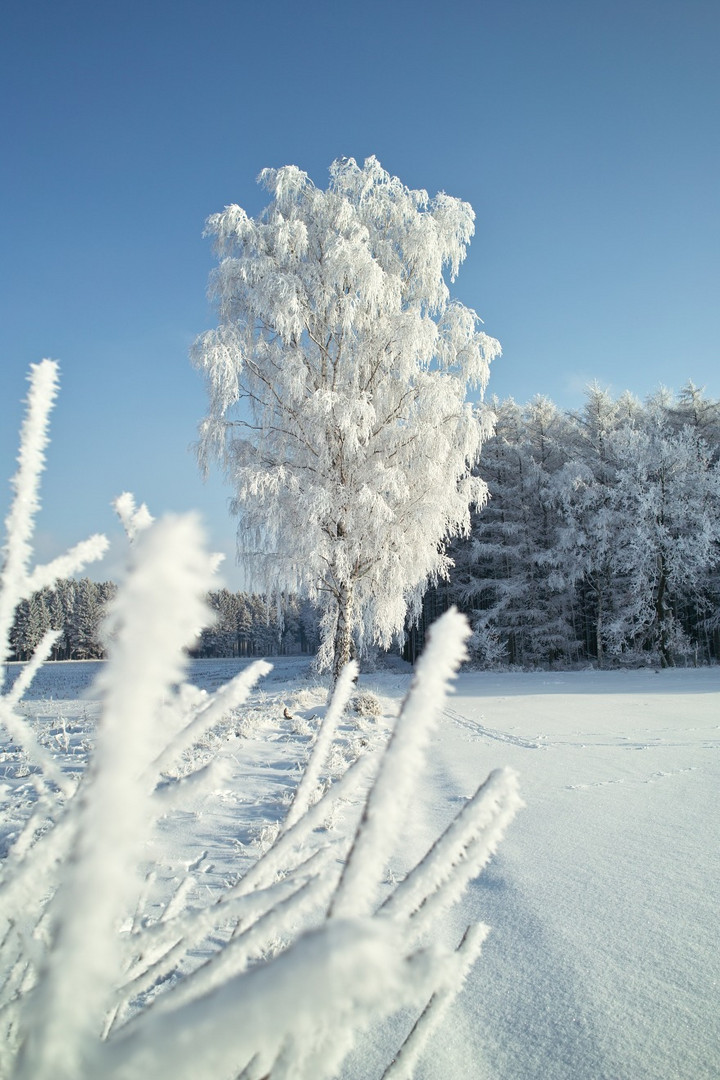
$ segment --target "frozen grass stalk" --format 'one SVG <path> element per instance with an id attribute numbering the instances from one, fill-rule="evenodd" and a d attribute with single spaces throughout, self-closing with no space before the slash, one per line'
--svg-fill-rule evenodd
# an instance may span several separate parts
<path id="1" fill-rule="evenodd" d="M 380 909 L 377 897 L 389 860 L 401 843 L 403 822 L 421 773 L 432 724 L 463 655 L 468 624 L 453 610 L 436 623 L 388 746 L 360 757 L 312 803 L 357 671 L 352 664 L 342 673 L 282 830 L 274 843 L 236 882 L 229 882 L 202 907 L 192 907 L 197 859 L 187 864 L 159 918 L 148 921 L 143 911 L 149 889 L 147 840 L 158 842 L 157 822 L 165 813 L 225 783 L 226 757 L 179 780 L 168 774 L 214 726 L 235 712 L 270 665 L 258 661 L 209 697 L 183 684 L 186 647 L 211 615 L 204 600 L 214 569 L 193 515 L 154 522 L 126 493 L 115 506 L 132 540 L 130 569 L 113 605 L 111 655 L 98 687 L 102 702 L 94 755 L 79 788 L 65 780 L 54 757 L 40 746 L 16 706 L 52 643 L 47 637 L 9 695 L 0 698 L 0 717 L 33 766 L 36 806 L 7 860 L 0 888 L 0 1008 L 0 1080 L 222 1080 L 227 1076 L 304 1080 L 337 1078 L 360 1032 L 383 1025 L 395 1012 L 412 1010 L 419 1020 L 389 1067 L 388 1077 L 410 1076 L 425 1044 L 478 956 L 486 927 L 473 926 L 455 952 L 432 943 L 437 928 L 493 852 L 520 803 L 514 773 L 495 772 Z M 38 587 L 103 547 L 91 540 L 44 567 L 30 571 L 32 525 L 58 366 L 48 361 L 34 368 L 0 588 L 0 631 L 6 656 L 14 606 Z M 359 826 L 330 833 L 323 826 L 330 808 L 342 800 Z"/>
<path id="2" fill-rule="evenodd" d="M 27 580 L 32 551 L 31 543 L 35 516 L 39 508 L 39 493 L 40 479 L 45 463 L 45 450 L 48 444 L 49 418 L 58 390 L 58 363 L 46 359 L 37 365 L 31 365 L 26 413 L 21 430 L 18 460 L 19 468 L 11 483 L 15 494 L 6 521 L 6 542 L 3 553 L 2 588 L 0 592 L 0 641 L 2 645 L 2 661 L 9 655 L 9 636 L 16 606 L 27 594 Z M 5 679 L 0 667 L 0 681 Z"/>
<path id="3" fill-rule="evenodd" d="M 390 742 L 383 757 L 376 781 L 368 796 L 363 815 L 331 909 L 331 914 L 342 917 L 368 913 L 373 907 L 386 862 L 399 840 L 405 815 L 411 800 L 412 791 L 424 764 L 424 755 L 432 726 L 447 694 L 449 683 L 465 656 L 465 642 L 470 633 L 467 620 L 452 608 L 434 624 L 426 647 L 418 663 L 410 691 L 404 703 Z"/>
<path id="4" fill-rule="evenodd" d="M 351 661 L 342 670 L 335 686 L 330 704 L 322 723 L 309 761 L 297 789 L 283 827 L 284 832 L 298 821 L 307 810 L 334 740 L 338 723 L 348 702 L 359 673 L 359 669 L 356 661 Z"/>
<path id="5" fill-rule="evenodd" d="M 212 582 L 198 524 L 193 517 L 164 520 L 142 537 L 128 581 L 114 605 L 113 620 L 116 631 L 111 662 L 100 683 L 104 703 L 91 777 L 79 807 L 80 823 L 77 849 L 53 904 L 56 942 L 27 1018 L 19 1079 L 75 1078 L 91 1068 L 92 1051 L 111 992 L 123 973 L 117 923 L 138 893 L 137 870 L 152 814 L 149 791 L 141 778 L 157 752 L 155 715 L 183 671 L 182 648 L 192 641 L 207 615 L 203 597 Z"/>
<path id="6" fill-rule="evenodd" d="M 21 429 L 17 471 L 11 482 L 14 495 L 6 521 L 6 540 L 2 553 L 2 570 L 0 576 L 0 665 L 7 659 L 10 651 L 10 635 L 16 606 L 35 591 L 64 575 L 79 572 L 87 563 L 102 557 L 108 547 L 106 538 L 98 534 L 83 542 L 46 566 L 29 569 L 33 553 L 32 542 L 35 518 L 40 506 L 39 494 L 41 477 L 45 464 L 45 453 L 49 440 L 49 418 L 58 391 L 58 363 L 46 358 L 30 369 L 26 414 Z M 5 671 L 0 667 L 0 690 L 4 683 Z"/>

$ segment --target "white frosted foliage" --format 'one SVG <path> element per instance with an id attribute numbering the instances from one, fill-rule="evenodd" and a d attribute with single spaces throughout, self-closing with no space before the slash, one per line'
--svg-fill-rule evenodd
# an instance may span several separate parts
<path id="1" fill-rule="evenodd" d="M 348 702 L 359 671 L 357 662 L 351 661 L 342 671 L 333 692 L 332 698 L 316 739 L 310 759 L 299 784 L 289 811 L 283 826 L 283 831 L 287 830 L 301 818 L 308 808 L 319 779 L 321 771 L 333 742 L 338 723 Z"/>
<path id="2" fill-rule="evenodd" d="M 144 503 L 137 507 L 134 496 L 129 492 L 124 492 L 115 499 L 112 504 L 130 541 L 134 540 L 137 534 L 150 526 L 154 520 L 147 507 Z"/>
<path id="3" fill-rule="evenodd" d="M 434 992 L 424 1011 L 418 1019 L 396 1057 L 384 1074 L 383 1080 L 411 1080 L 422 1053 L 431 1036 L 441 1023 L 450 1005 L 461 989 L 473 964 L 477 959 L 490 928 L 481 922 L 468 927 L 457 950 L 441 967 Z"/>
<path id="4" fill-rule="evenodd" d="M 6 540 L 0 552 L 0 662 L 6 659 L 9 652 L 9 641 L 15 609 L 20 601 L 61 577 L 80 571 L 88 563 L 102 558 L 108 547 L 107 539 L 102 534 L 96 534 L 75 546 L 49 564 L 31 569 L 33 552 L 32 541 L 36 514 L 40 507 L 40 479 L 45 466 L 45 453 L 49 440 L 49 418 L 57 395 L 59 382 L 59 366 L 56 361 L 45 359 L 38 364 L 30 365 L 29 384 L 26 412 L 21 429 L 17 471 L 11 482 L 14 495 L 6 521 Z M 0 688 L 4 684 L 5 672 L 0 663 Z"/>
<path id="5" fill-rule="evenodd" d="M 191 642 L 208 611 L 202 598 L 212 582 L 197 520 L 191 516 L 164 520 L 142 538 L 127 582 L 113 606 L 113 622 L 117 633 L 111 651 L 112 663 L 99 681 L 104 700 L 102 721 L 98 731 L 92 782 L 88 784 L 79 807 L 79 842 L 71 868 L 53 905 L 58 937 L 47 973 L 39 986 L 27 1023 L 28 1034 L 18 1078 L 76 1077 L 88 1066 L 82 1051 L 100 1025 L 108 994 L 120 977 L 122 951 L 116 923 L 139 889 L 136 874 L 142 841 L 152 820 L 151 793 L 143 777 L 157 751 L 158 734 L 154 720 L 162 702 L 183 671 L 182 647 Z M 72 985 L 71 995 L 63 989 Z"/>
<path id="6" fill-rule="evenodd" d="M 95 685 L 92 716 L 74 711 L 66 724 L 63 702 L 43 702 L 37 714 L 24 699 L 56 637 L 48 632 L 0 702 L 5 768 L 0 823 L 4 847 L 0 877 L 0 1077 L 9 1080 L 178 1080 L 182 1077 L 329 1080 L 338 1076 L 359 1035 L 371 1029 L 391 1038 L 383 1063 L 395 1054 L 403 1069 L 416 1058 L 477 954 L 485 928 L 477 928 L 455 953 L 437 943 L 436 926 L 486 857 L 515 807 L 502 783 L 485 809 L 474 799 L 397 892 L 395 905 L 377 909 L 378 886 L 404 837 L 400 809 L 413 799 L 432 720 L 463 654 L 468 625 L 453 610 L 433 634 L 389 745 L 381 727 L 362 739 L 340 722 L 358 667 L 350 662 L 338 679 L 303 778 L 296 782 L 298 745 L 289 731 L 244 734 L 236 713 L 270 665 L 258 660 L 212 693 L 187 683 L 187 649 L 213 614 L 205 601 L 216 560 L 206 553 L 195 515 L 152 521 L 125 494 L 119 508 L 133 540 L 127 573 L 109 610 L 109 657 Z M 37 376 L 22 455 L 30 471 L 21 470 L 1 586 L 6 603 L 99 546 L 92 540 L 36 572 L 29 571 L 33 505 L 54 375 L 52 365 Z M 399 1054 L 391 1017 L 409 1009 L 419 1020 Z M 251 708 L 270 720 L 279 700 L 273 689 L 256 692 Z M 278 811 L 289 804 L 282 791 L 296 795 L 284 828 L 261 807 L 268 795 Z M 255 825 L 263 826 L 255 853 Z"/>
<path id="7" fill-rule="evenodd" d="M 327 190 L 318 189 L 296 166 L 264 171 L 260 178 L 274 198 L 261 216 L 251 220 L 240 207 L 230 206 L 209 219 L 207 231 L 215 237 L 220 263 L 210 282 L 220 325 L 197 340 L 193 359 L 206 378 L 210 409 L 201 426 L 200 459 L 219 458 L 234 492 L 241 548 L 251 577 L 266 589 L 301 590 L 320 601 L 324 610 L 321 664 L 332 666 L 336 677 L 352 653 L 351 639 L 360 649 L 374 641 L 386 646 L 403 627 L 408 605 L 414 610 L 427 584 L 447 574 L 446 540 L 469 530 L 471 506 L 483 504 L 488 491 L 473 470 L 491 423 L 481 409 L 465 400 L 469 387 L 483 391 L 500 345 L 481 330 L 476 313 L 450 298 L 445 272 L 454 278 L 474 229 L 474 211 L 459 199 L 408 189 L 370 157 L 361 168 L 352 158 L 333 163 Z"/>

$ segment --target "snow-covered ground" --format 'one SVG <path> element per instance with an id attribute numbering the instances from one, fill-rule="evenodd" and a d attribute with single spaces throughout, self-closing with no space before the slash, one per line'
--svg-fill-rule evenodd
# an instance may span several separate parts
<path id="1" fill-rule="evenodd" d="M 516 767 L 527 808 L 511 828 L 495 860 L 476 884 L 468 901 L 493 928 L 455 1018 L 425 1075 L 441 1075 L 443 1054 L 454 1055 L 456 1077 L 541 1078 L 688 1080 L 720 1076 L 720 951 L 718 947 L 718 883 L 720 879 L 720 670 L 502 675 L 460 675 L 457 695 L 442 722 L 432 760 L 433 781 L 427 786 L 429 813 L 437 813 L 454 790 L 464 794 L 482 770 L 500 763 Z"/>
<path id="2" fill-rule="evenodd" d="M 412 866 L 490 770 L 508 764 L 518 771 L 526 807 L 511 826 L 499 852 L 443 928 L 453 945 L 469 922 L 481 919 L 493 928 L 471 976 L 430 1045 L 416 1074 L 419 1080 L 696 1080 L 720 1076 L 720 953 L 718 949 L 718 883 L 720 879 L 720 668 L 670 671 L 502 674 L 464 672 L 436 727 L 425 773 L 419 780 L 388 880 Z M 200 749 L 209 755 L 222 744 L 233 767 L 221 786 L 164 823 L 166 850 L 179 867 L 195 866 L 196 893 L 211 897 L 238 878 L 268 842 L 285 813 L 311 742 L 314 714 L 324 707 L 325 691 L 313 678 L 306 658 L 280 658 L 243 708 L 242 719 L 225 726 Z M 102 663 L 45 665 L 20 708 L 68 772 L 83 769 L 97 716 L 91 683 Z M 348 756 L 383 743 L 412 677 L 400 662 L 395 669 L 361 676 L 360 687 L 374 692 L 384 705 L 384 719 L 346 720 L 337 752 Z M 343 1068 L 342 1077 L 366 1080 L 381 1076 L 398 1041 L 386 1031 L 366 1037 Z M 32 787 L 10 742 L 0 746 L 0 796 L 21 809 L 23 784 L 32 801 Z M 213 691 L 244 665 L 242 661 L 194 661 L 189 678 L 197 685 Z M 5 815 L 2 851 L 20 824 Z M 173 882 L 161 875 L 156 887 L 160 904 Z M 9 682 L 22 667 L 9 664 Z"/>

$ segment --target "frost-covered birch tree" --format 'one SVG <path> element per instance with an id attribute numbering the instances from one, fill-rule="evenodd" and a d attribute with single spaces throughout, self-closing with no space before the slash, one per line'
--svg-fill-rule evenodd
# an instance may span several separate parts
<path id="1" fill-rule="evenodd" d="M 206 379 L 210 408 L 200 427 L 200 462 L 218 458 L 233 489 L 240 552 L 256 582 L 266 590 L 290 589 L 320 600 L 323 616 L 320 664 L 337 674 L 355 650 L 373 642 L 387 646 L 419 603 L 424 587 L 448 573 L 447 540 L 469 529 L 469 508 L 486 500 L 486 485 L 473 472 L 487 427 L 481 408 L 465 400 L 470 387 L 483 391 L 500 345 L 482 331 L 477 313 L 451 298 L 445 274 L 453 281 L 474 230 L 474 214 L 468 203 L 441 193 L 431 200 L 425 191 L 410 190 L 371 157 L 360 168 L 352 158 L 334 162 L 326 191 L 319 188 L 296 166 L 264 170 L 260 177 L 273 199 L 256 219 L 234 204 L 207 220 L 220 261 L 210 281 L 220 325 L 197 340 L 192 357 Z"/>

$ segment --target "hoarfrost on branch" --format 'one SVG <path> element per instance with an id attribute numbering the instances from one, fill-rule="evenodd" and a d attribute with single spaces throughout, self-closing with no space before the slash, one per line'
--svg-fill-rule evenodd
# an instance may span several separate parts
<path id="1" fill-rule="evenodd" d="M 273 200 L 255 220 L 234 205 L 207 220 L 220 261 L 210 281 L 220 325 L 197 340 L 192 357 L 208 383 L 209 409 L 200 427 L 199 455 L 202 465 L 219 458 L 234 492 L 233 509 L 239 516 L 238 546 L 253 580 L 267 590 L 295 590 L 320 601 L 324 619 L 320 664 L 338 674 L 351 655 L 374 642 L 386 647 L 403 628 L 408 608 L 413 614 L 427 585 L 448 573 L 447 539 L 468 532 L 470 507 L 482 505 L 488 491 L 474 472 L 482 442 L 492 429 L 490 415 L 466 400 L 468 388 L 484 390 L 499 344 L 483 332 L 476 312 L 451 299 L 444 271 L 455 277 L 475 227 L 470 205 L 440 192 L 433 200 L 423 191 L 410 190 L 369 157 L 361 168 L 352 158 L 333 163 L 327 190 L 317 189 L 305 173 L 293 166 L 266 170 L 259 176 Z"/>

